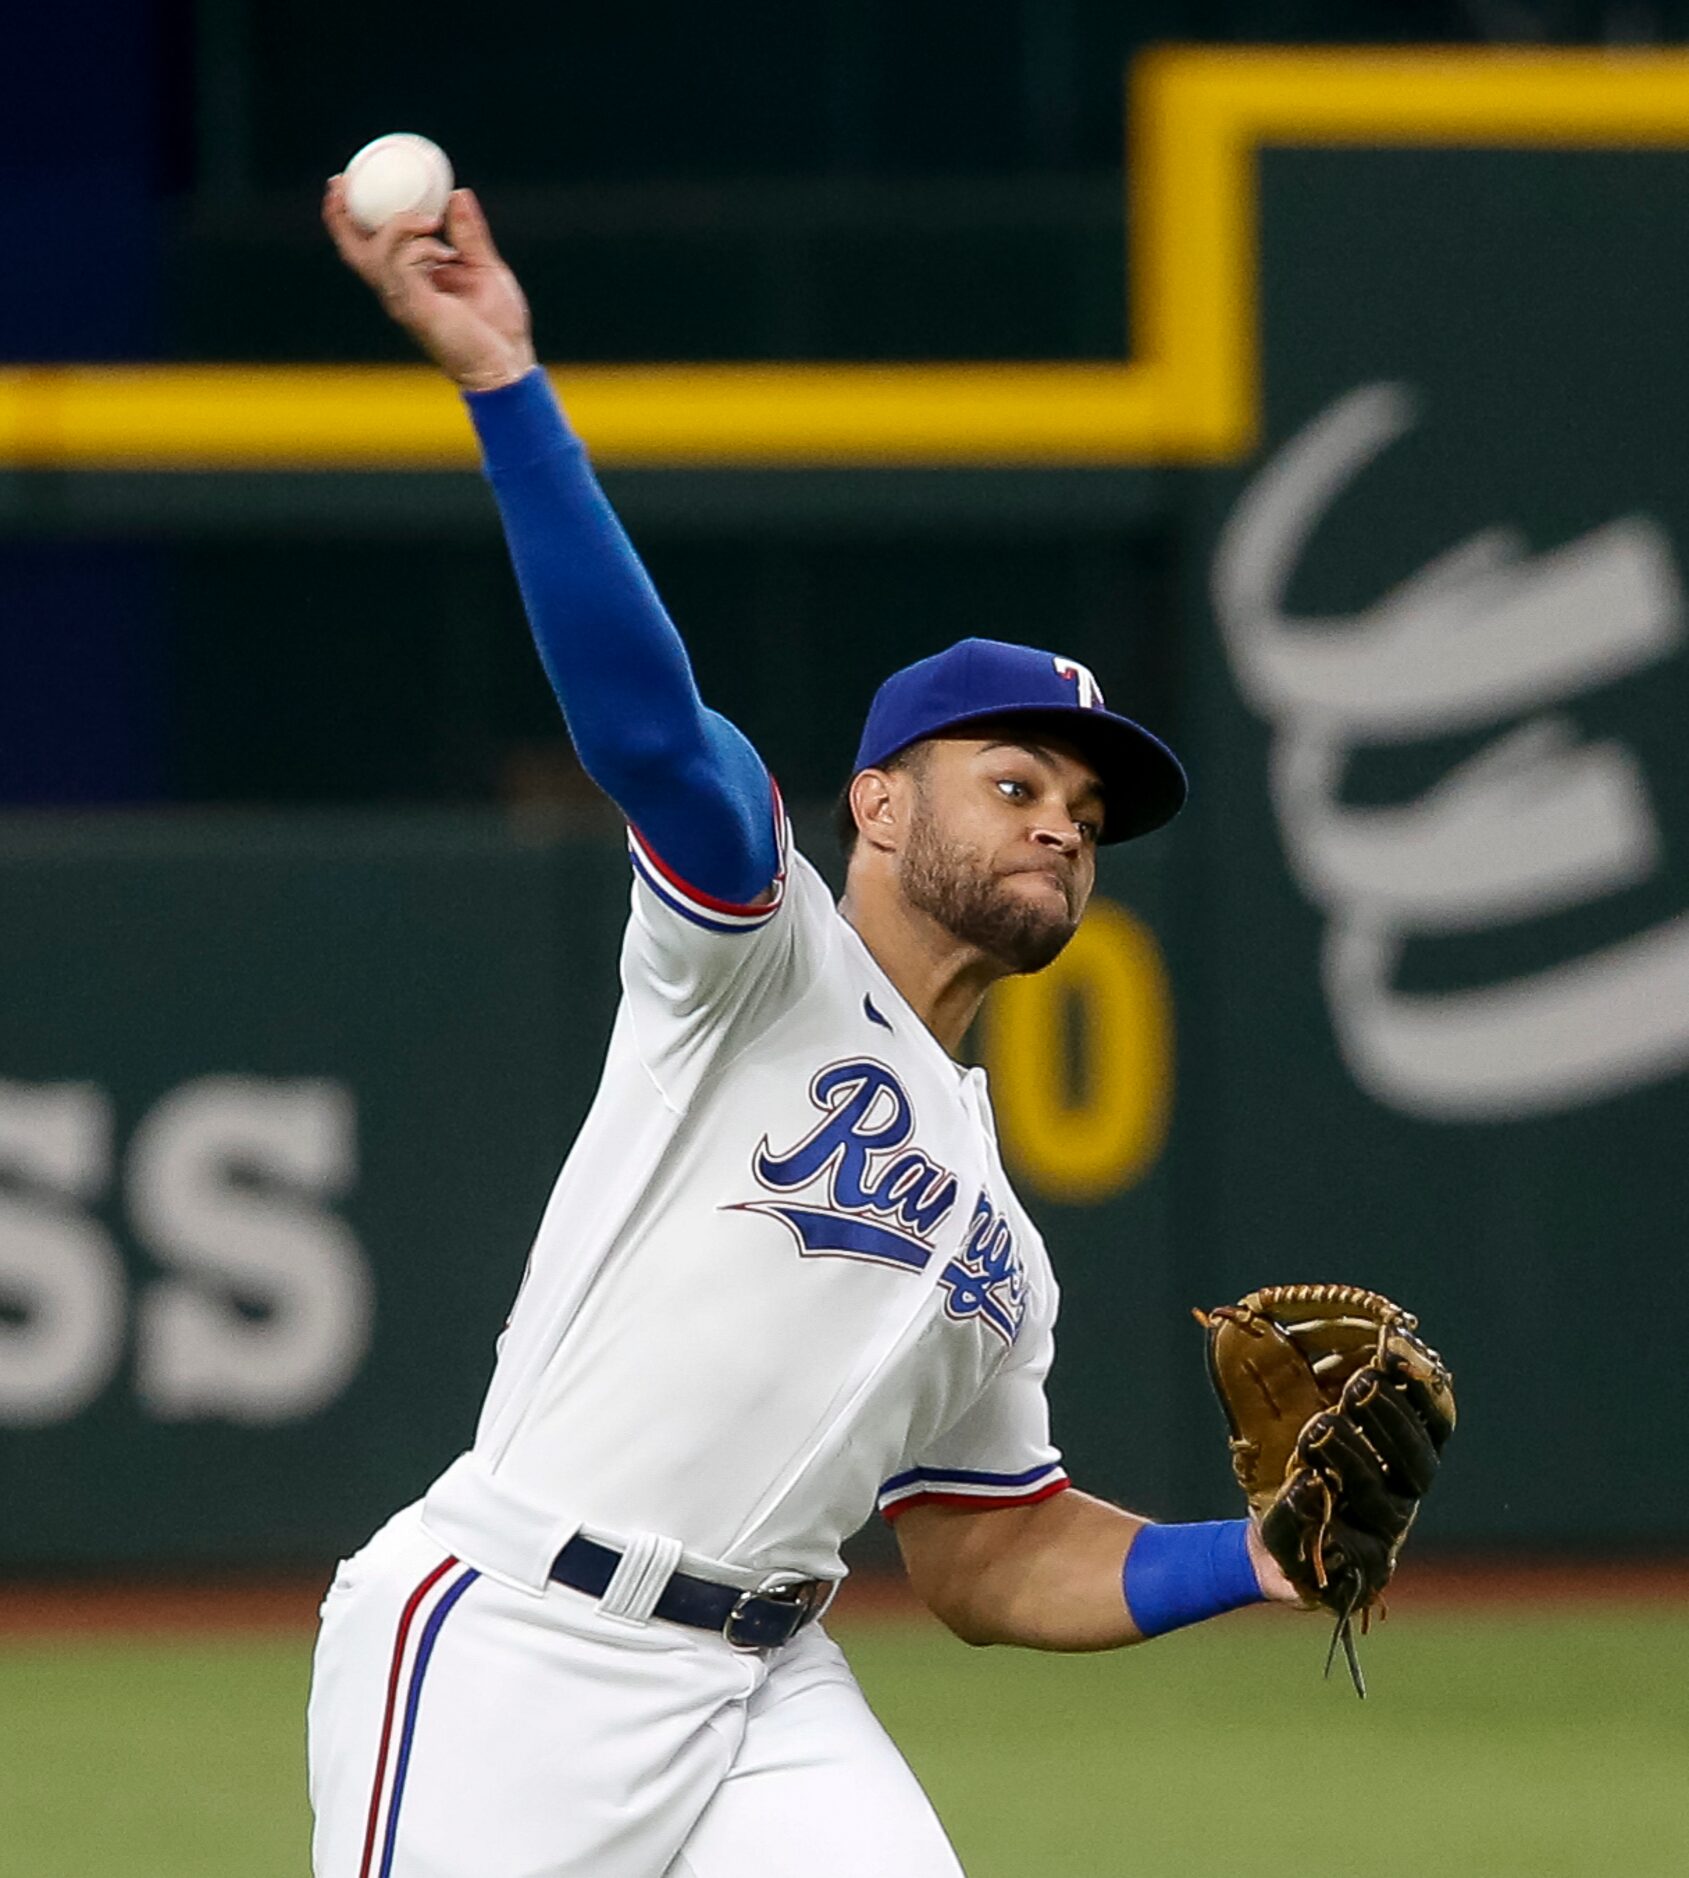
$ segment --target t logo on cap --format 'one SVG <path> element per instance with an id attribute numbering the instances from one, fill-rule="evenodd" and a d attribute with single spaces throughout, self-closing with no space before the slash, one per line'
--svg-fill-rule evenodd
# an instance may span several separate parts
<path id="1" fill-rule="evenodd" d="M 879 766 L 920 740 L 977 727 L 999 740 L 1009 734 L 1004 723 L 1024 719 L 1035 732 L 1067 739 L 1096 771 L 1107 802 L 1101 843 L 1124 841 L 1160 827 L 1178 811 L 1187 793 L 1183 769 L 1169 748 L 1142 726 L 1106 708 L 1102 689 L 1088 666 L 1045 650 L 981 637 L 971 637 L 892 673 L 875 692 L 862 733 L 852 773 Z"/>
<path id="2" fill-rule="evenodd" d="M 1078 692 L 1077 703 L 1086 710 L 1104 707 L 1103 692 L 1091 671 L 1084 664 L 1056 655 L 1053 660 L 1055 670 L 1061 677 L 1074 679 Z"/>

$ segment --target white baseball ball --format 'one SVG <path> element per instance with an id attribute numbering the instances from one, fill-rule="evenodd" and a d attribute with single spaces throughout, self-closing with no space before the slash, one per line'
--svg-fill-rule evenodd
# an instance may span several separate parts
<path id="1" fill-rule="evenodd" d="M 443 217 L 454 180 L 451 165 L 442 149 L 424 136 L 400 131 L 379 137 L 356 152 L 344 169 L 345 202 L 352 219 L 366 233 L 372 233 L 396 215 L 413 211 Z"/>

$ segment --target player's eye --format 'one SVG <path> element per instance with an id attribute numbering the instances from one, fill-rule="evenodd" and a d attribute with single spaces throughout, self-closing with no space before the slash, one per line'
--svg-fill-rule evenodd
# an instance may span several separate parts
<path id="1" fill-rule="evenodd" d="M 1030 798 L 1031 792 L 1027 784 L 1019 779 L 1011 778 L 999 778 L 995 786 L 1010 800 L 1022 800 Z"/>

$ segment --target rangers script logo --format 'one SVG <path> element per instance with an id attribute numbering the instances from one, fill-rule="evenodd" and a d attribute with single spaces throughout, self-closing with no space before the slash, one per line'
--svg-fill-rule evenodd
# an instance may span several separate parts
<path id="1" fill-rule="evenodd" d="M 764 1191 L 796 1197 L 737 1203 L 730 1208 L 776 1218 L 791 1231 L 803 1256 L 839 1256 L 924 1272 L 935 1254 L 935 1236 L 958 1202 L 958 1179 L 913 1144 L 914 1107 L 894 1072 L 872 1059 L 857 1059 L 823 1068 L 813 1079 L 808 1094 L 823 1118 L 795 1146 L 777 1153 L 765 1135 L 752 1157 L 752 1173 Z M 939 1273 L 948 1315 L 957 1320 L 976 1318 L 1006 1343 L 1013 1343 L 1025 1312 L 1025 1281 L 1012 1230 L 982 1190 L 961 1250 Z"/>

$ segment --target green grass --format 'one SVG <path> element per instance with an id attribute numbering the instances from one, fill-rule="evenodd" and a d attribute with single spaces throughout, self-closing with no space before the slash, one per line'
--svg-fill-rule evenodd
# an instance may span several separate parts
<path id="1" fill-rule="evenodd" d="M 302 1878 L 308 1871 L 308 1818 L 303 1789 L 303 1715 L 309 1665 L 309 1639 L 153 1643 L 103 1638 L 6 1644 L 0 1651 L 0 1869 L 10 1878 Z"/>
<path id="2" fill-rule="evenodd" d="M 921 1646 L 927 1673 L 888 1638 L 863 1637 L 853 1652 L 861 1681 L 928 1787 L 972 1878 L 1138 1874 L 1143 1878 L 1302 1878 L 1327 1869 L 1364 1873 L 1405 1868 L 1445 1878 L 1685 1878 L 1689 1863 L 1689 1616 L 1643 1613 L 1608 1616 L 1482 1618 L 1402 1614 L 1363 1645 L 1372 1695 L 1361 1704 L 1338 1669 L 1322 1684 L 1323 1626 L 1258 1612 L 1120 1656 L 1066 1659 L 967 1651 L 938 1638 Z"/>
<path id="3" fill-rule="evenodd" d="M 1403 1867 L 1445 1878 L 1684 1878 L 1689 1854 L 1689 1616 L 1662 1608 L 1600 1615 L 1400 1613 L 1366 1648 L 1374 1695 L 1362 1706 L 1343 1683 L 1317 1678 L 1323 1638 L 1318 1625 L 1255 1612 L 1123 1656 L 1071 1659 L 964 1649 L 933 1629 L 850 1625 L 842 1633 L 867 1691 L 934 1797 L 973 1878 L 1195 1878 L 1305 1878 L 1326 1868 L 1365 1873 Z M 0 1869 L 19 1878 L 305 1878 L 308 1832 L 302 1775 L 302 1722 L 309 1640 L 166 1643 L 102 1639 L 0 1646 Z"/>

